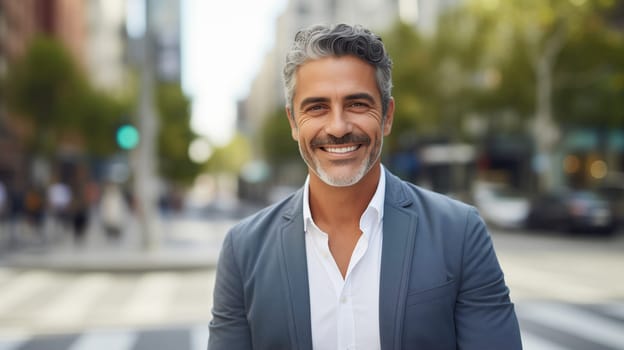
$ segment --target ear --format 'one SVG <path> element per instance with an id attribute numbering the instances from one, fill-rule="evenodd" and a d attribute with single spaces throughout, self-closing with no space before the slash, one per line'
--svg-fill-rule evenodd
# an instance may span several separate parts
<path id="1" fill-rule="evenodd" d="M 395 106 L 394 98 L 391 97 L 388 104 L 388 108 L 386 112 L 386 116 L 384 121 L 383 130 L 383 134 L 384 136 L 388 136 L 391 132 L 393 122 Z"/>
<path id="2" fill-rule="evenodd" d="M 298 142 L 298 129 L 296 124 L 294 121 L 294 115 L 291 110 L 287 105 L 285 108 L 286 110 L 287 118 L 291 128 L 291 135 L 293 139 L 294 140 Z"/>

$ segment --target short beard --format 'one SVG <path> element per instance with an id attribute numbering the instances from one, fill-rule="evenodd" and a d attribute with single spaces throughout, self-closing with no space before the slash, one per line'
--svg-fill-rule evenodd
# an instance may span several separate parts
<path id="1" fill-rule="evenodd" d="M 335 187 L 348 187 L 357 184 L 371 169 L 380 157 L 383 144 L 383 136 L 376 142 L 375 148 L 378 150 L 370 156 L 367 162 L 360 167 L 357 173 L 349 177 L 333 177 L 323 170 L 319 162 L 310 156 L 310 160 L 307 156 L 299 143 L 299 150 L 302 158 L 310 170 L 314 172 L 325 184 Z"/>

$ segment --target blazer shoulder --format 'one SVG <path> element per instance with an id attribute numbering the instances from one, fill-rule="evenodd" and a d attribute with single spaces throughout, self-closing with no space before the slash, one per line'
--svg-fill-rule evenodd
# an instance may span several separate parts
<path id="1" fill-rule="evenodd" d="M 275 234 L 279 226 L 284 224 L 294 216 L 298 207 L 302 207 L 302 189 L 300 189 L 284 199 L 261 209 L 255 213 L 244 218 L 233 226 L 228 233 L 235 242 L 239 244 L 247 242 L 253 244 L 257 243 L 258 240 L 269 238 L 268 236 Z"/>
<path id="2" fill-rule="evenodd" d="M 419 236 L 424 237 L 430 237 L 432 241 L 444 246 L 455 245 L 462 245 L 465 239 L 476 234 L 479 236 L 488 229 L 475 207 L 442 194 L 425 189 L 394 177 L 387 188 L 386 201 L 388 210 L 395 210 L 403 212 L 417 219 Z"/>

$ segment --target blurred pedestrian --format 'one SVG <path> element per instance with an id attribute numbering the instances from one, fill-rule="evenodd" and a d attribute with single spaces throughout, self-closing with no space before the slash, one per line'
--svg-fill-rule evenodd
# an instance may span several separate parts
<path id="1" fill-rule="evenodd" d="M 29 232 L 34 238 L 43 242 L 45 239 L 43 228 L 45 213 L 45 195 L 42 186 L 36 184 L 31 186 L 26 190 L 24 198 L 24 206 L 26 217 L 26 221 Z"/>
<path id="2" fill-rule="evenodd" d="M 72 192 L 69 186 L 61 181 L 54 181 L 48 188 L 47 197 L 50 216 L 52 234 L 57 235 L 69 230 L 70 229 L 71 215 L 70 206 L 72 203 Z"/>
<path id="3" fill-rule="evenodd" d="M 24 205 L 25 193 L 23 181 L 17 179 L 9 189 L 9 201 L 8 205 L 9 211 L 9 241 L 11 246 L 16 246 L 19 242 L 19 238 L 22 231 L 22 226 L 26 224 L 23 222 L 25 215 L 25 203 Z"/>
<path id="4" fill-rule="evenodd" d="M 128 210 L 123 192 L 117 184 L 113 183 L 109 183 L 104 186 L 100 202 L 100 215 L 103 228 L 109 240 L 118 240 L 121 236 L 124 223 L 125 223 L 127 210 Z"/>
<path id="5" fill-rule="evenodd" d="M 208 350 L 273 349 L 459 349 L 470 350 L 499 349 L 512 350 L 521 349 L 520 333 L 513 305 L 487 229 L 474 208 L 439 194 L 428 191 L 398 178 L 381 165 L 382 139 L 391 132 L 395 102 L 391 95 L 391 62 L 380 38 L 363 27 L 346 25 L 326 26 L 316 25 L 300 31 L 287 55 L 283 73 L 287 116 L 292 135 L 308 168 L 308 176 L 302 188 L 283 200 L 244 220 L 230 230 L 224 241 L 217 267 Z"/>
<path id="6" fill-rule="evenodd" d="M 3 236 L 8 232 L 8 228 L 5 226 L 8 226 L 9 210 L 9 195 L 4 182 L 0 180 L 0 240 L 3 240 L 8 237 Z"/>
<path id="7" fill-rule="evenodd" d="M 87 198 L 85 191 L 85 185 L 81 183 L 76 183 L 73 187 L 73 194 L 71 199 L 70 210 L 73 232 L 74 242 L 79 244 L 84 242 L 86 231 L 89 220 L 89 208 Z"/>

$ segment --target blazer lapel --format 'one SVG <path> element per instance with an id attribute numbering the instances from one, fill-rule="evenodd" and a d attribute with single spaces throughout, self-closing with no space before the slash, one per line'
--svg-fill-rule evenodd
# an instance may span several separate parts
<path id="1" fill-rule="evenodd" d="M 280 231 L 282 266 L 285 278 L 285 286 L 288 293 L 288 300 L 291 312 L 290 315 L 289 330 L 292 336 L 294 348 L 301 349 L 312 350 L 309 285 L 308 280 L 302 205 L 303 202 L 302 191 L 299 191 L 291 200 L 292 205 L 290 206 L 293 210 L 284 215 L 285 223 L 281 226 Z"/>
<path id="2" fill-rule="evenodd" d="M 404 208 L 412 205 L 412 200 L 406 193 L 400 180 L 387 172 L 387 181 L 383 222 L 383 235 L 381 264 L 379 314 L 381 349 L 400 349 L 400 340 L 402 332 L 408 280 L 414 247 L 415 233 L 417 225 L 417 216 Z"/>

